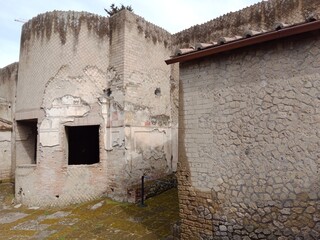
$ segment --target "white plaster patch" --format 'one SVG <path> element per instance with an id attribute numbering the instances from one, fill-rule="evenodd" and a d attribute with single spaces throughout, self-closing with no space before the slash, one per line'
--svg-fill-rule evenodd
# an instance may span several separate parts
<path id="1" fill-rule="evenodd" d="M 11 141 L 11 132 L 9 131 L 3 131 L 2 133 L 1 131 L 0 138 L 0 142 L 3 141 Z"/>
<path id="2" fill-rule="evenodd" d="M 54 129 L 58 129 L 60 125 L 60 119 L 58 118 L 51 118 L 51 127 Z"/>
<path id="3" fill-rule="evenodd" d="M 72 117 L 68 117 L 70 118 L 60 118 L 62 124 L 63 123 L 74 122 L 75 119 Z"/>
<path id="4" fill-rule="evenodd" d="M 111 150 L 115 147 L 121 147 L 123 146 L 125 141 L 124 142 L 124 137 L 123 128 L 107 128 L 105 137 L 106 137 L 105 145 L 105 149 L 107 150 Z"/>
<path id="5" fill-rule="evenodd" d="M 52 118 L 56 121 L 52 121 L 52 119 L 49 119 L 47 118 L 42 121 L 40 126 L 39 129 L 39 140 L 41 145 L 44 146 L 54 146 L 59 145 L 60 141 L 59 140 L 59 131 L 58 133 L 59 127 L 59 123 L 57 123 L 57 119 Z M 54 122 L 54 127 L 53 125 Z"/>
<path id="6" fill-rule="evenodd" d="M 51 129 L 51 120 L 49 119 L 44 119 L 41 123 L 40 127 L 40 131 L 44 129 Z"/>
<path id="7" fill-rule="evenodd" d="M 50 146 L 48 147 L 56 146 L 60 144 L 59 138 L 59 134 L 58 130 L 54 131 L 40 131 L 39 135 L 40 139 L 40 144 L 43 146 Z"/>
<path id="8" fill-rule="evenodd" d="M 11 113 L 10 104 L 8 103 L 0 103 L 0 114 L 1 118 L 7 120 L 7 121 L 11 121 L 12 120 Z"/>
<path id="9" fill-rule="evenodd" d="M 157 130 L 156 131 L 144 130 L 140 129 L 142 130 L 136 130 L 133 132 L 133 136 L 134 146 L 135 151 L 138 151 L 142 149 L 149 148 L 153 149 L 154 148 L 162 146 L 166 143 L 167 140 L 165 131 L 161 131 Z"/>
<path id="10" fill-rule="evenodd" d="M 52 103 L 52 108 L 46 110 L 47 116 L 55 117 L 64 116 L 83 116 L 87 114 L 90 110 L 90 106 L 81 100 L 81 98 L 68 95 L 61 98 L 59 98 L 55 99 Z"/>

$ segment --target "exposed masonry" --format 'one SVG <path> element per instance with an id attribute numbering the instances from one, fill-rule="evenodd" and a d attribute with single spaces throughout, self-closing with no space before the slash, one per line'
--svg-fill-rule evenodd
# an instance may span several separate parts
<path id="1" fill-rule="evenodd" d="M 299 37 L 288 38 L 245 48 L 180 64 L 180 101 L 178 182 L 181 220 L 181 239 L 320 239 L 320 174 L 320 155 L 319 82 L 320 35 L 318 30 Z M 302 7 L 307 1 L 300 1 Z"/>
<path id="2" fill-rule="evenodd" d="M 320 235 L 320 222 L 319 135 L 320 124 L 319 117 L 319 61 L 315 61 L 320 53 L 319 34 L 316 38 L 312 37 L 301 41 L 283 41 L 274 49 L 274 44 L 264 44 L 263 49 L 259 47 L 236 52 L 226 56 L 203 60 L 197 68 L 193 62 L 181 65 L 181 79 L 182 83 L 181 102 L 182 109 L 180 125 L 182 129 L 180 135 L 181 139 L 179 164 L 179 192 L 182 223 L 182 239 L 196 238 L 201 239 L 272 239 L 282 236 L 291 239 L 298 237 L 305 239 L 318 239 Z"/>
<path id="3" fill-rule="evenodd" d="M 164 61 L 178 49 L 192 47 L 203 48 L 214 42 L 229 41 L 246 32 L 254 33 L 269 31 L 280 24 L 284 26 L 300 23 L 308 19 L 319 19 L 320 7 L 318 0 L 269 0 L 190 28 L 173 35 L 125 10 L 110 18 L 106 18 L 87 13 L 57 12 L 42 14 L 25 24 L 22 32 L 21 53 L 15 110 L 16 123 L 11 119 L 1 122 L 6 133 L 12 134 L 12 157 L 12 162 L 16 161 L 16 199 L 27 205 L 63 205 L 87 200 L 104 194 L 120 201 L 135 201 L 140 177 L 145 174 L 153 181 L 176 171 L 178 111 L 180 114 L 180 131 L 178 175 L 181 226 L 177 227 L 183 239 L 320 239 L 319 172 L 319 70 L 319 31 L 299 39 L 289 39 L 234 51 L 230 53 L 179 65 L 165 66 Z M 100 162 L 92 165 L 68 165 L 68 129 L 73 127 L 99 125 L 99 144 Z M 179 73 L 181 77 L 180 87 L 178 81 Z M 13 85 L 11 93 L 16 93 Z"/>
<path id="4" fill-rule="evenodd" d="M 140 181 L 142 175 L 146 175 L 147 181 L 155 181 L 176 171 L 177 155 L 177 144 L 172 144 L 177 134 L 177 113 L 177 105 L 171 105 L 171 99 L 177 99 L 178 92 L 174 89 L 177 79 L 170 75 L 170 67 L 165 64 L 163 60 L 170 55 L 170 34 L 164 30 L 127 11 L 123 11 L 111 18 L 100 17 L 89 13 L 65 12 L 56 11 L 37 16 L 24 25 L 22 30 L 21 53 L 19 65 L 19 76 L 17 88 L 16 117 L 17 136 L 16 141 L 17 164 L 16 171 L 16 200 L 28 205 L 49 206 L 62 205 L 89 200 L 104 194 L 120 201 L 136 202 L 136 188 Z M 87 151 L 99 152 L 99 162 L 82 159 L 78 162 L 91 162 L 88 164 L 77 164 L 76 157 L 70 162 L 70 156 L 87 156 Z M 87 140 L 82 136 L 89 129 L 99 129 L 90 134 L 90 139 L 99 139 L 97 144 L 82 144 Z"/>

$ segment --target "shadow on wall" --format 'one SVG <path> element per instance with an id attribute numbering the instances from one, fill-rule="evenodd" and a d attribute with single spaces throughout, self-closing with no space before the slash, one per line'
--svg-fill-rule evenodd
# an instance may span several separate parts
<path id="1" fill-rule="evenodd" d="M 17 145 L 16 147 L 17 165 L 24 164 L 36 164 L 37 154 L 37 145 L 38 141 L 37 140 L 38 135 L 37 124 L 37 120 L 35 119 L 31 119 L 33 120 L 29 120 L 17 121 Z"/>
<path id="2" fill-rule="evenodd" d="M 168 176 L 168 174 L 172 174 L 172 167 L 171 158 L 166 152 L 164 147 L 168 142 L 163 143 L 156 146 L 151 143 L 147 144 L 141 144 L 137 143 L 136 147 L 133 152 L 131 161 L 126 165 L 126 170 L 130 178 L 128 184 L 127 196 L 129 202 L 135 202 L 139 201 L 141 192 L 141 177 L 144 176 L 144 180 L 148 189 L 146 189 L 146 195 L 148 195 L 148 191 L 153 196 L 173 187 L 175 184 L 175 177 L 171 176 Z M 153 194 L 150 192 L 154 192 Z"/>

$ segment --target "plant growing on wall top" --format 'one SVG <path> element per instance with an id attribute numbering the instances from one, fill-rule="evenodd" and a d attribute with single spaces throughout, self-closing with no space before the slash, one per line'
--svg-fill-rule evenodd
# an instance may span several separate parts
<path id="1" fill-rule="evenodd" d="M 132 9 L 131 5 L 127 6 L 124 6 L 122 3 L 121 6 L 117 7 L 119 6 L 115 6 L 115 4 L 111 4 L 109 9 L 103 9 L 108 13 L 109 17 L 110 17 L 119 12 L 125 9 L 129 11 L 133 12 L 133 7 Z"/>

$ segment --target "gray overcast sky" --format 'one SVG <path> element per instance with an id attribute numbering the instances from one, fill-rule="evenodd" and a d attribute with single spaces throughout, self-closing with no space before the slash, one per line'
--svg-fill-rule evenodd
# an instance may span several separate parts
<path id="1" fill-rule="evenodd" d="M 163 28 L 172 33 L 174 33 L 190 27 L 194 25 L 203 23 L 224 14 L 232 11 L 236 11 L 261 1 L 262 0 L 152 0 L 75 0 L 0 0 L 1 7 L 0 14 L 0 68 L 19 60 L 19 46 L 22 23 L 14 21 L 16 19 L 28 20 L 37 15 L 48 11 L 59 10 L 64 10 L 85 11 L 101 15 L 107 15 L 103 8 L 108 8 L 113 2 L 117 5 L 123 4 L 126 5 L 131 5 L 135 13 L 149 21 Z"/>

